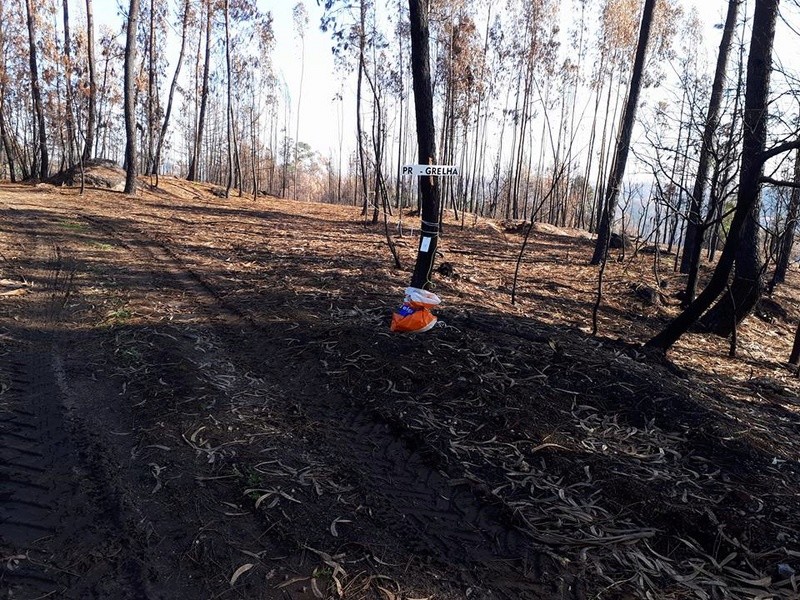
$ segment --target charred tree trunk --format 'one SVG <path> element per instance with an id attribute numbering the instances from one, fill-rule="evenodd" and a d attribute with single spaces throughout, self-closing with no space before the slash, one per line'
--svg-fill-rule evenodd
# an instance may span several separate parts
<path id="1" fill-rule="evenodd" d="M 768 101 L 772 51 L 779 0 L 756 0 L 747 69 L 741 163 L 737 204 L 723 250 L 716 268 L 706 288 L 676 317 L 658 334 L 646 344 L 650 347 L 666 351 L 692 326 L 725 290 L 735 261 L 738 263 L 742 238 L 747 227 L 758 227 L 752 216 L 759 203 L 761 174 L 766 157 L 764 150 L 766 139 Z M 747 274 L 741 273 L 740 283 L 745 289 L 731 290 L 732 294 L 726 294 L 729 304 L 731 295 L 736 306 L 759 292 L 760 268 L 758 264 L 755 278 L 748 282 L 744 280 Z M 724 326 L 724 315 L 720 313 L 717 322 Z M 747 260 L 747 250 L 742 255 L 743 260 Z M 742 263 L 742 271 L 746 271 L 747 264 Z"/>
<path id="2" fill-rule="evenodd" d="M 789 360 L 791 364 L 796 366 L 800 366 L 800 325 L 799 323 L 796 333 L 794 341 Z"/>
<path id="3" fill-rule="evenodd" d="M 164 119 L 160 131 L 156 148 L 152 172 L 157 178 L 161 167 L 161 156 L 168 128 L 173 105 L 173 101 L 184 57 L 190 10 L 190 0 L 185 0 L 182 24 L 182 30 L 181 43 L 175 72 L 171 84 Z"/>
<path id="4" fill-rule="evenodd" d="M 764 290 L 763 274 L 765 264 L 761 246 L 761 227 L 758 220 L 760 212 L 760 192 L 744 223 L 735 257 L 734 277 L 729 287 L 729 293 L 725 293 L 712 308 L 701 319 L 702 325 L 711 332 L 721 336 L 730 336 L 735 327 L 750 314 L 757 304 Z"/>
<path id="5" fill-rule="evenodd" d="M 136 39 L 138 26 L 139 12 L 139 0 L 130 0 L 127 28 L 124 67 L 124 106 L 126 133 L 126 148 L 125 152 L 126 170 L 126 180 L 124 194 L 134 195 L 136 190 L 137 155 L 136 142 L 135 88 Z"/>
<path id="6" fill-rule="evenodd" d="M 224 7 L 225 35 L 226 69 L 227 80 L 226 111 L 227 149 L 227 180 L 225 194 L 226 199 L 230 196 L 230 192 L 232 188 L 233 176 L 233 134 L 232 129 L 233 125 L 232 120 L 232 76 L 230 46 L 230 15 L 229 0 L 225 0 Z"/>
<path id="7" fill-rule="evenodd" d="M 635 58 L 627 101 L 623 118 L 622 127 L 616 149 L 615 155 L 606 189 L 605 199 L 598 229 L 598 235 L 591 264 L 600 264 L 606 257 L 611 229 L 611 225 L 616 209 L 617 201 L 626 165 L 633 128 L 635 121 L 644 68 L 644 62 L 653 16 L 656 0 L 645 0 Z"/>
<path id="8" fill-rule="evenodd" d="M 156 13 L 155 0 L 150 0 L 149 13 L 148 49 L 147 53 L 148 59 L 148 88 L 147 111 L 147 154 L 144 163 L 145 174 L 156 174 L 155 159 L 156 104 L 158 99 L 157 80 L 157 72 L 155 64 L 155 47 L 157 43 L 155 25 L 155 17 Z"/>
<path id="9" fill-rule="evenodd" d="M 5 66 L 6 62 L 4 54 L 0 54 L 0 137 L 8 164 L 10 178 L 12 182 L 16 182 L 14 150 L 5 125 Z M 3 15 L 3 3 L 0 1 L 0 53 L 4 52 L 5 45 L 4 40 L 4 29 L 5 23 Z"/>
<path id="10" fill-rule="evenodd" d="M 206 20 L 206 32 L 205 49 L 203 73 L 203 80 L 201 92 L 200 112 L 198 118 L 197 131 L 187 176 L 187 181 L 193 181 L 197 180 L 198 164 L 200 157 L 208 101 L 209 89 L 210 65 L 212 18 L 212 6 L 210 2 L 206 6 L 207 11 Z"/>
<path id="11" fill-rule="evenodd" d="M 3 115 L 4 111 L 4 93 L 2 89 L 0 89 L 0 139 L 3 145 L 3 150 L 5 154 L 8 165 L 10 179 L 12 183 L 16 182 L 16 173 L 15 166 L 14 151 L 5 126 L 5 120 Z"/>
<path id="12" fill-rule="evenodd" d="M 359 32 L 359 50 L 357 84 L 356 97 L 356 120 L 357 146 L 359 162 L 361 174 L 361 185 L 363 193 L 363 203 L 362 215 L 367 215 L 369 198 L 368 189 L 368 176 L 366 168 L 366 164 L 363 137 L 362 112 L 361 107 L 362 101 L 363 77 L 365 69 L 365 57 L 366 35 L 365 30 L 366 24 L 365 13 L 367 11 L 363 0 L 360 3 Z"/>
<path id="13" fill-rule="evenodd" d="M 86 0 L 87 26 L 87 44 L 89 87 L 87 115 L 87 121 L 85 143 L 82 154 L 82 161 L 85 162 L 92 158 L 94 146 L 96 123 L 96 91 L 94 41 L 93 17 L 92 0 Z"/>
<path id="14" fill-rule="evenodd" d="M 429 4 L 428 0 L 409 0 L 412 50 L 411 60 L 420 164 L 436 164 L 436 151 L 435 130 L 433 114 L 433 100 L 430 71 L 429 33 L 428 16 Z M 419 181 L 421 200 L 421 221 L 420 244 L 411 283 L 412 287 L 428 289 L 431 283 L 430 276 L 433 268 L 439 233 L 439 214 L 440 196 L 438 180 L 433 177 L 420 177 Z"/>
<path id="15" fill-rule="evenodd" d="M 49 169 L 49 161 L 44 110 L 39 83 L 35 22 L 35 14 L 32 0 L 26 0 L 28 37 L 29 45 L 29 58 L 31 82 L 31 89 L 38 136 L 38 151 L 39 155 L 38 168 L 35 160 L 32 170 L 33 178 L 45 179 L 48 175 Z"/>
<path id="16" fill-rule="evenodd" d="M 784 282 L 788 268 L 792 248 L 794 243 L 796 226 L 800 207 L 800 188 L 794 188 L 791 193 L 790 203 L 787 212 L 786 222 L 784 231 L 781 237 L 780 247 L 774 272 L 769 284 L 770 294 L 776 285 Z M 793 180 L 795 184 L 800 186 L 800 150 L 798 150 L 795 157 L 794 174 Z"/>
<path id="17" fill-rule="evenodd" d="M 700 253 L 694 251 L 695 244 L 702 246 L 706 227 L 700 226 L 700 213 L 706 188 L 713 137 L 719 124 L 719 115 L 732 39 L 737 19 L 738 11 L 742 0 L 729 0 L 728 9 L 719 51 L 709 104 L 698 161 L 698 166 L 689 209 L 689 217 L 684 242 L 680 271 L 685 274 L 690 272 L 693 260 L 699 260 Z M 687 301 L 693 300 L 694 289 L 687 289 Z"/>
<path id="18" fill-rule="evenodd" d="M 67 141 L 67 166 L 72 167 L 75 163 L 75 155 L 76 141 L 73 102 L 72 73 L 71 47 L 68 0 L 63 0 L 62 7 L 63 11 L 64 35 L 65 74 L 66 82 L 66 119 Z"/>

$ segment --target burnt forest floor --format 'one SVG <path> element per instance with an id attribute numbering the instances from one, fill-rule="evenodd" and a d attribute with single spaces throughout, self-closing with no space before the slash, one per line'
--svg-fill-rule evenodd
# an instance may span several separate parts
<path id="1" fill-rule="evenodd" d="M 729 342 L 700 332 L 687 335 L 665 359 L 644 353 L 639 347 L 679 309 L 673 296 L 684 280 L 672 270 L 673 255 L 662 255 L 659 282 L 654 281 L 652 253 L 609 261 L 597 337 L 589 335 L 598 268 L 587 265 L 593 242 L 583 233 L 537 225 L 521 268 L 515 305 L 509 297 L 521 234 L 483 219 L 447 224 L 440 248 L 448 275 L 435 274 L 440 323 L 429 333 L 407 336 L 388 332 L 391 311 L 400 304 L 415 254 L 417 217 L 394 215 L 388 219 L 405 268 L 393 269 L 382 226 L 364 225 L 358 209 L 265 198 L 216 198 L 209 187 L 163 177 L 158 189 L 143 182 L 136 199 L 109 191 L 3 184 L 0 189 L 0 593 L 9 598 L 373 598 L 377 599 L 800 598 L 800 382 L 786 361 L 800 314 L 798 272 L 739 331 L 736 358 L 727 358 Z"/>

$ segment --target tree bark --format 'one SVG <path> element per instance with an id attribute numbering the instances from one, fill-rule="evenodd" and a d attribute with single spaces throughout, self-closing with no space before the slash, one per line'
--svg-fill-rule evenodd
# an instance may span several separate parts
<path id="1" fill-rule="evenodd" d="M 10 178 L 12 182 L 16 182 L 14 151 L 8 132 L 5 125 L 5 68 L 6 62 L 4 52 L 5 45 L 4 38 L 5 23 L 3 15 L 3 3 L 0 1 L 0 54 L 0 72 L 0 136 L 8 165 Z"/>
<path id="2" fill-rule="evenodd" d="M 196 139 L 194 141 L 193 151 L 189 166 L 187 177 L 187 181 L 195 181 L 197 178 L 198 166 L 202 144 L 209 91 L 210 61 L 212 21 L 212 4 L 207 2 L 206 30 L 205 51 L 203 73 L 203 81 L 201 95 L 200 112 L 198 118 Z"/>
<path id="3" fill-rule="evenodd" d="M 187 34 L 190 9 L 190 0 L 184 0 L 184 10 L 182 22 L 182 32 L 181 43 L 175 71 L 171 84 L 164 119 L 161 128 L 156 149 L 153 167 L 153 174 L 157 177 L 159 173 L 161 165 L 161 156 L 169 124 L 173 104 L 174 94 L 176 90 L 185 52 L 186 38 Z"/>
<path id="4" fill-rule="evenodd" d="M 633 128 L 635 121 L 644 68 L 644 62 L 653 16 L 656 0 L 645 0 L 632 75 L 620 135 L 606 188 L 605 200 L 598 230 L 598 235 L 591 264 L 595 265 L 605 260 L 607 253 L 608 241 L 615 210 L 629 151 Z"/>
<path id="5" fill-rule="evenodd" d="M 433 114 L 433 98 L 431 85 L 428 16 L 429 4 L 428 0 L 409 0 L 411 32 L 411 60 L 417 129 L 417 136 L 420 164 L 436 164 L 436 151 L 435 130 Z M 421 200 L 421 221 L 420 244 L 411 282 L 412 287 L 429 289 L 431 283 L 430 278 L 434 263 L 439 234 L 439 214 L 440 196 L 438 179 L 434 177 L 420 177 L 419 181 Z"/>
<path id="6" fill-rule="evenodd" d="M 770 294 L 776 285 L 784 282 L 789 265 L 791 252 L 794 242 L 799 209 L 800 209 L 800 188 L 794 188 L 791 193 L 790 201 L 787 213 L 785 228 L 781 240 L 779 253 L 777 258 L 775 270 L 769 284 Z M 798 150 L 795 157 L 794 174 L 793 180 L 795 184 L 800 185 L 800 150 Z"/>
<path id="7" fill-rule="evenodd" d="M 32 172 L 34 178 L 44 179 L 48 176 L 49 168 L 49 161 L 45 120 L 38 75 L 35 21 L 34 21 L 35 11 L 33 5 L 33 0 L 26 0 L 27 21 L 29 48 L 29 58 L 31 81 L 31 88 L 38 135 L 38 150 L 40 158 L 37 166 L 34 161 Z"/>
<path id="8" fill-rule="evenodd" d="M 301 111 L 305 64 L 305 32 L 304 28 L 305 24 L 300 17 L 295 24 L 299 30 L 301 45 L 300 68 L 300 77 L 298 93 L 297 112 L 296 118 L 295 135 L 293 183 L 293 198 L 296 202 L 298 198 L 298 192 L 297 183 L 298 185 L 299 157 L 299 128 L 301 120 Z M 363 12 L 363 1 L 362 3 L 362 14 Z"/>
<path id="9" fill-rule="evenodd" d="M 742 0 L 729 0 L 728 9 L 717 60 L 715 73 L 698 161 L 698 166 L 690 204 L 688 222 L 684 240 L 683 251 L 680 268 L 680 273 L 687 274 L 692 268 L 692 261 L 699 260 L 700 253 L 693 251 L 696 245 L 702 246 L 706 228 L 700 226 L 700 214 L 707 182 L 713 137 L 719 125 L 719 115 L 732 39 L 736 24 L 738 12 Z M 686 297 L 689 302 L 693 299 L 694 289 L 686 289 Z"/>
<path id="10" fill-rule="evenodd" d="M 150 0 L 149 8 L 148 45 L 147 55 L 148 59 L 148 87 L 147 110 L 147 152 L 144 166 L 146 174 L 153 174 L 155 170 L 155 131 L 156 127 L 155 118 L 157 95 L 157 85 L 155 59 L 156 34 L 155 25 L 155 0 Z"/>
<path id="11" fill-rule="evenodd" d="M 96 82 L 95 67 L 93 15 L 92 0 L 86 0 L 87 28 L 87 47 L 89 82 L 88 109 L 85 143 L 82 154 L 82 160 L 85 162 L 91 159 L 93 154 L 94 146 L 96 123 Z"/>
<path id="12" fill-rule="evenodd" d="M 225 0 L 224 7 L 225 33 L 226 65 L 227 84 L 226 105 L 227 152 L 227 180 L 225 193 L 225 197 L 228 198 L 232 187 L 233 177 L 233 168 L 232 101 L 232 76 L 230 46 L 230 15 L 229 0 Z"/>
<path id="13" fill-rule="evenodd" d="M 361 109 L 362 101 L 363 77 L 365 66 L 366 35 L 365 31 L 366 13 L 365 0 L 361 0 L 359 7 L 359 53 L 356 98 L 356 121 L 357 145 L 358 156 L 361 173 L 360 181 L 363 193 L 363 203 L 362 215 L 366 215 L 368 210 L 368 177 L 366 166 L 365 153 L 363 139 L 362 110 Z"/>
<path id="14" fill-rule="evenodd" d="M 69 5 L 68 0 L 63 0 L 62 6 L 64 29 L 64 45 L 65 67 L 66 89 L 66 119 L 67 141 L 67 166 L 72 167 L 75 163 L 75 155 L 76 141 L 73 102 L 72 73 L 71 46 L 69 16 Z"/>
<path id="15" fill-rule="evenodd" d="M 800 325 L 799 323 L 796 333 L 794 341 L 789 360 L 789 363 L 796 366 L 800 365 Z"/>
<path id="16" fill-rule="evenodd" d="M 760 192 L 760 177 L 766 157 L 764 151 L 767 129 L 769 90 L 772 51 L 779 0 L 756 0 L 747 68 L 741 163 L 737 204 L 726 241 L 718 263 L 706 288 L 676 317 L 659 333 L 647 342 L 646 346 L 666 351 L 698 320 L 727 287 L 729 277 L 741 245 L 742 234 L 749 220 L 751 227 L 758 225 L 752 220 L 753 209 L 758 207 Z M 738 294 L 735 301 L 738 306 L 740 300 Z"/>
<path id="17" fill-rule="evenodd" d="M 127 24 L 124 70 L 124 108 L 126 132 L 126 148 L 125 152 L 126 170 L 126 180 L 124 194 L 135 195 L 136 189 L 137 158 L 136 137 L 135 90 L 136 39 L 138 26 L 139 12 L 139 0 L 130 0 Z"/>

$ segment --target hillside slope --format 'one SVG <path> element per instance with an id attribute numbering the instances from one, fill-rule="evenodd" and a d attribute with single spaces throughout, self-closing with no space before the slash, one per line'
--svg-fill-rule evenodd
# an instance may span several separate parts
<path id="1" fill-rule="evenodd" d="M 3 583 L 20 596 L 52 593 L 66 597 L 417 598 L 797 598 L 800 564 L 799 385 L 785 364 L 798 314 L 796 272 L 776 296 L 771 322 L 752 317 L 739 334 L 739 359 L 728 359 L 726 341 L 692 333 L 666 360 L 644 354 L 638 347 L 677 308 L 647 302 L 641 287 L 653 286 L 651 254 L 610 263 L 598 337 L 588 336 L 597 270 L 586 265 L 592 242 L 578 232 L 538 227 L 521 270 L 515 307 L 508 300 L 520 235 L 491 222 L 447 225 L 441 246 L 448 276 L 436 275 L 441 324 L 425 335 L 403 336 L 388 333 L 390 314 L 402 299 L 416 246 L 414 217 L 390 218 L 405 270 L 392 269 L 383 230 L 362 224 L 358 209 L 269 199 L 216 198 L 208 187 L 163 177 L 159 189 L 147 187 L 134 199 L 109 191 L 0 185 L 0 333 L 3 342 L 0 405 Z M 681 283 L 663 256 L 664 301 Z M 30 499 L 29 489 L 41 490 L 48 502 Z"/>

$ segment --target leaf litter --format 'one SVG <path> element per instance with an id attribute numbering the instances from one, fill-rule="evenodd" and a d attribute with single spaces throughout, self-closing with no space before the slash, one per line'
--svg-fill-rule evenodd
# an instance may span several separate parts
<path id="1" fill-rule="evenodd" d="M 292 226 L 247 214 L 251 206 L 231 200 L 249 227 L 235 239 L 218 239 L 218 225 L 200 213 L 185 230 L 155 218 L 147 223 L 198 272 L 226 274 L 210 280 L 220 294 L 236 294 L 239 309 L 275 332 L 284 362 L 316 360 L 329 378 L 327 388 L 344 392 L 392 422 L 451 478 L 481 489 L 508 508 L 518 526 L 566 566 L 588 579 L 589 597 L 692 598 L 798 598 L 797 576 L 779 565 L 798 566 L 797 385 L 775 354 L 786 347 L 786 334 L 769 348 L 766 324 L 754 318 L 741 332 L 739 361 L 725 360 L 723 343 L 704 335 L 681 341 L 673 355 L 677 369 L 612 338 L 645 339 L 673 308 L 638 308 L 621 292 L 631 277 L 644 279 L 651 265 L 639 260 L 611 270 L 600 326 L 611 338 L 591 339 L 582 334 L 595 271 L 570 256 L 585 254 L 588 241 L 557 231 L 542 231 L 523 270 L 520 307 L 507 303 L 509 275 L 501 261 L 483 262 L 484 254 L 510 258 L 514 248 L 490 226 L 460 232 L 449 226 L 444 250 L 462 276 L 442 279 L 436 292 L 447 298 L 440 325 L 426 339 L 402 340 L 383 333 L 384 324 L 406 276 L 383 267 L 373 257 L 380 235 L 357 224 L 354 209 L 271 201 L 270 210 L 291 221 L 307 214 L 319 220 L 314 230 L 304 231 L 302 252 Z M 309 460 L 291 461 L 265 442 L 280 440 L 282 428 L 264 411 L 277 391 L 261 373 L 237 366 L 206 327 L 188 325 L 197 383 L 187 404 L 215 417 L 182 429 L 179 439 L 150 440 L 150 450 L 185 444 L 215 471 L 197 476 L 209 484 L 229 475 L 232 461 L 250 460 L 247 469 L 275 486 L 246 486 L 262 510 L 276 501 L 292 506 L 351 491 L 334 467 Z M 169 390 L 147 398 L 143 381 L 161 380 L 156 338 L 163 334 L 182 339 L 176 330 L 155 330 L 116 326 L 115 363 L 126 383 L 121 392 L 155 411 Z M 335 574 L 331 592 L 359 597 L 377 581 L 344 570 L 345 554 L 307 549 Z M 348 528 L 335 525 L 356 520 L 338 517 L 318 525 L 338 543 Z M 190 253 L 192 238 L 212 240 L 207 252 Z M 175 301 L 167 318 L 191 320 Z M 299 257 L 314 267 L 307 276 L 293 270 Z M 402 598 L 401 589 L 381 582 L 382 590 Z M 356 256 L 345 258 L 340 249 L 342 237 Z M 566 259 L 571 266 L 563 273 L 552 265 Z M 245 572 L 241 564 L 230 578 L 230 586 Z M 315 578 L 312 593 L 328 593 Z M 795 300 L 795 283 L 782 293 Z M 164 466 L 154 465 L 157 483 Z"/>

